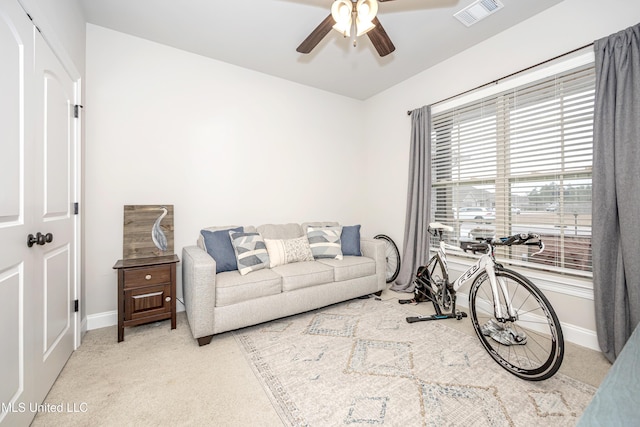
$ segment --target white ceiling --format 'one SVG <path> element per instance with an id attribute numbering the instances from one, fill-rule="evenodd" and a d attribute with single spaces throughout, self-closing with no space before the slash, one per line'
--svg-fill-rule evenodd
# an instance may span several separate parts
<path id="1" fill-rule="evenodd" d="M 505 7 L 468 28 L 453 17 L 454 13 L 470 4 L 474 0 L 396 0 L 379 3 L 378 18 L 396 47 L 396 51 L 381 59 L 367 37 L 360 37 L 356 48 L 333 29 L 309 55 L 297 53 L 296 48 L 329 13 L 332 0 L 80 0 L 88 22 L 229 63 L 356 99 L 364 100 L 510 27 L 562 1 L 558 0 L 501 0 Z"/>

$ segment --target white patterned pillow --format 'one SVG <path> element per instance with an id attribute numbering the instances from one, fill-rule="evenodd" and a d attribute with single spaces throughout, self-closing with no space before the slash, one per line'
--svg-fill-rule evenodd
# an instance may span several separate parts
<path id="1" fill-rule="evenodd" d="M 230 231 L 229 233 L 236 257 L 237 261 L 238 270 L 242 276 L 252 271 L 265 268 L 269 266 L 269 257 L 264 240 L 259 233 L 241 232 Z"/>
<path id="2" fill-rule="evenodd" d="M 341 260 L 343 256 L 341 248 L 341 240 L 342 226 L 320 227 L 315 227 L 309 226 L 307 229 L 307 236 L 314 258 L 331 258 Z"/>
<path id="3" fill-rule="evenodd" d="M 313 261 L 314 259 L 308 240 L 306 236 L 302 236 L 302 237 L 290 239 L 264 239 L 270 260 L 270 268 L 289 263 L 305 261 Z"/>

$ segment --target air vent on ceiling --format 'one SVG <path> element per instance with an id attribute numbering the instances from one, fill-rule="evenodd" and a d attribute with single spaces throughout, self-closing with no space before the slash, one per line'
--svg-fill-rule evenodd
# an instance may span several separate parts
<path id="1" fill-rule="evenodd" d="M 474 24 L 504 7 L 504 6 L 499 0 L 476 0 L 475 2 L 454 14 L 456 18 L 468 27 Z"/>

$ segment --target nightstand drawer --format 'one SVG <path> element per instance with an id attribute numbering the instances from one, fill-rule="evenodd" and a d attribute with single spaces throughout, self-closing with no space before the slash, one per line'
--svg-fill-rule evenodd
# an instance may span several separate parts
<path id="1" fill-rule="evenodd" d="M 171 287 L 169 283 L 165 285 L 154 285 L 146 287 L 141 287 L 125 291 L 125 321 L 138 319 L 165 313 L 171 313 L 171 301 L 173 297 L 171 294 Z"/>
<path id="2" fill-rule="evenodd" d="M 167 283 L 171 282 L 171 269 L 170 265 L 162 265 L 162 266 L 125 270 L 124 273 L 124 287 L 126 288 L 159 284 Z"/>

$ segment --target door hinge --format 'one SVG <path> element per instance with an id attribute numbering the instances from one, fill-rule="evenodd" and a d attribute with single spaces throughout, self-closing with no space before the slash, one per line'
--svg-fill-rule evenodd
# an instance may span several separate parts
<path id="1" fill-rule="evenodd" d="M 74 106 L 74 118 L 79 118 L 79 109 L 84 107 L 81 105 L 77 104 L 75 105 Z"/>
<path id="2" fill-rule="evenodd" d="M 79 300 L 75 299 L 77 300 L 74 300 L 74 312 L 78 312 L 79 310 Z"/>
<path id="3" fill-rule="evenodd" d="M 79 203 L 77 202 L 75 202 L 73 207 L 74 213 L 74 215 L 78 215 L 79 213 Z"/>

